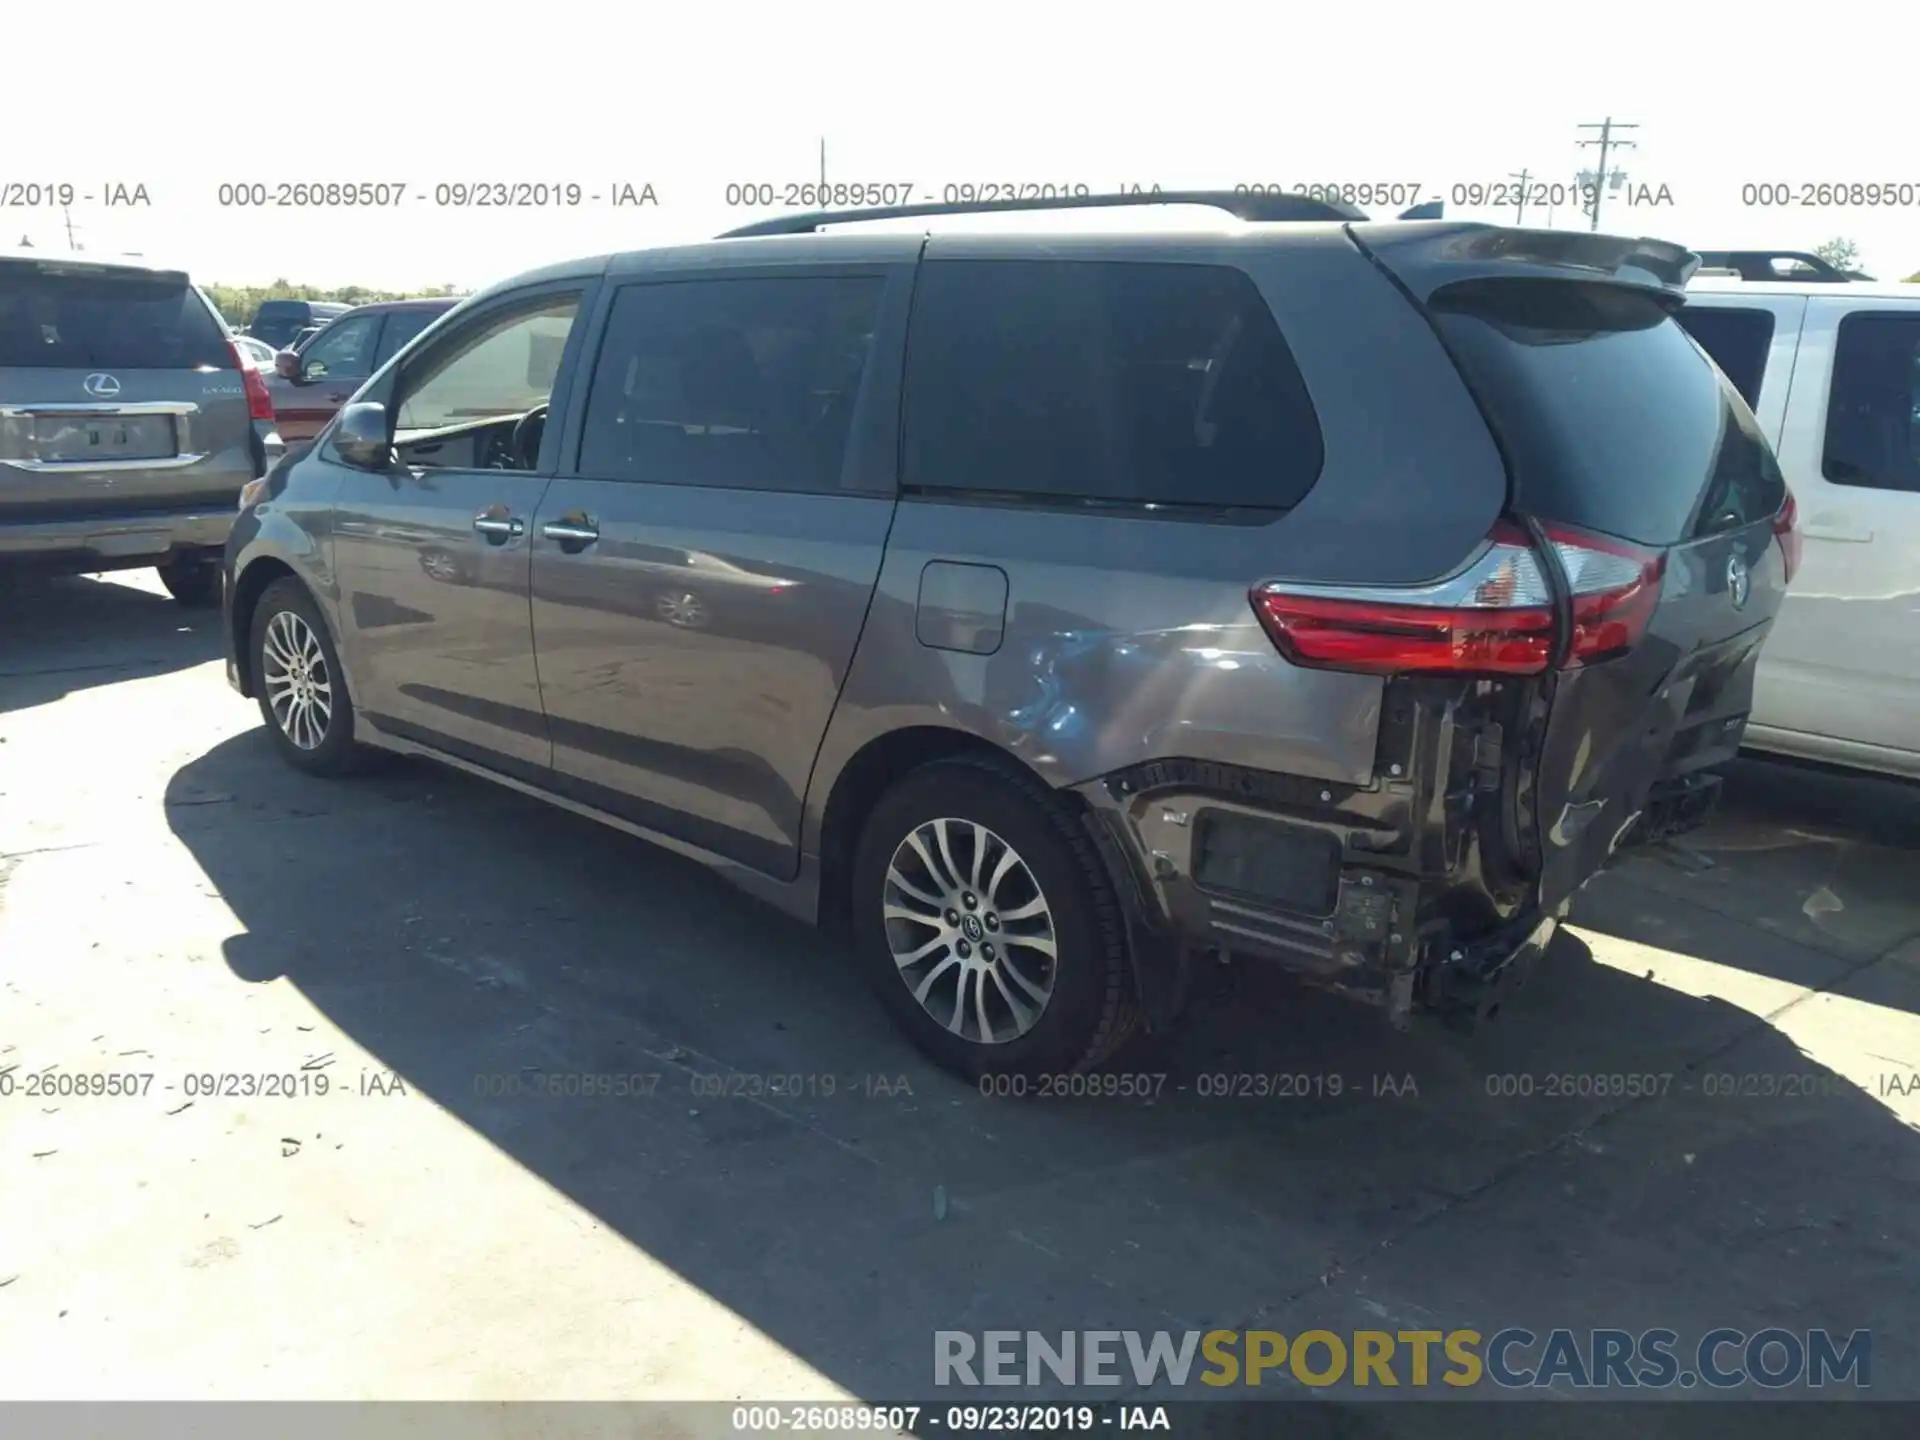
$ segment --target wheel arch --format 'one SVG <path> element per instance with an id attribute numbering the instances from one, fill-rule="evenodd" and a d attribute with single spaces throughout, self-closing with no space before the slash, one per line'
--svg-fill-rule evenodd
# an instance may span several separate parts
<path id="1" fill-rule="evenodd" d="M 357 692 L 337 619 L 309 578 L 283 556 L 269 551 L 248 560 L 235 576 L 228 619 L 241 695 L 257 699 L 251 644 L 253 619 L 263 594 L 281 578 L 292 579 L 306 593 L 325 627 L 339 662 L 340 678 L 350 702 L 357 703 Z"/>
<path id="2" fill-rule="evenodd" d="M 257 678 L 254 674 L 254 658 L 251 652 L 251 636 L 253 619 L 261 597 L 276 580 L 285 577 L 298 578 L 296 571 L 284 560 L 272 555 L 263 555 L 250 562 L 235 578 L 227 618 L 240 693 L 249 698 L 257 698 Z"/>
<path id="3" fill-rule="evenodd" d="M 819 925 L 830 934 L 845 939 L 850 933 L 852 860 L 865 820 L 881 797 L 905 775 L 943 760 L 974 757 L 1041 783 L 1070 806 L 1081 809 L 1083 802 L 1072 791 L 1057 789 L 1014 752 L 972 732 L 944 726 L 915 725 L 876 735 L 851 755 L 834 778 L 822 812 L 819 836 Z"/>

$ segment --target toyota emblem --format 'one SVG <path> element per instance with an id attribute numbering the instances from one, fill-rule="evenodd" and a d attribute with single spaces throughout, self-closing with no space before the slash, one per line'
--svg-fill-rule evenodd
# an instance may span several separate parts
<path id="1" fill-rule="evenodd" d="M 1742 609 L 1748 600 L 1750 592 L 1750 573 L 1747 565 L 1741 557 L 1735 555 L 1729 558 L 1727 569 L 1728 590 L 1733 608 L 1737 610 Z"/>
<path id="2" fill-rule="evenodd" d="M 121 385 L 115 376 L 104 373 L 91 373 L 84 378 L 83 387 L 88 395 L 102 399 L 110 399 L 117 396 L 121 390 Z"/>

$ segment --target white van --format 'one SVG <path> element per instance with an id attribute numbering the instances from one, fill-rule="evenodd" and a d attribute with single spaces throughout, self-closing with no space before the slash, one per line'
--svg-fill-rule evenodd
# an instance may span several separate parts
<path id="1" fill-rule="evenodd" d="M 1759 274 L 1742 254 L 1740 264 L 1696 274 L 1679 319 L 1748 400 L 1774 447 L 1796 502 L 1802 556 L 1760 664 L 1746 744 L 1755 749 L 1920 778 L 1920 285 L 1855 280 L 1826 268 L 1821 279 L 1773 277 L 1781 269 L 1797 277 L 1823 273 L 1792 261 Z"/>

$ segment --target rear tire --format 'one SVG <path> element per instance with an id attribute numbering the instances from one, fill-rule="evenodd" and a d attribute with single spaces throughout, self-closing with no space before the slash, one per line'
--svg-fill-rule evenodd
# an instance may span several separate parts
<path id="1" fill-rule="evenodd" d="M 251 671 L 262 717 L 278 751 L 294 767 L 318 776 L 340 776 L 363 768 L 372 752 L 354 740 L 354 714 L 332 638 L 314 600 L 299 581 L 285 576 L 267 586 L 252 615 L 249 644 Z"/>
<path id="2" fill-rule="evenodd" d="M 163 585 L 176 602 L 187 608 L 206 608 L 219 604 L 221 591 L 221 567 L 217 560 L 190 557 L 166 562 L 156 568 Z"/>
<path id="3" fill-rule="evenodd" d="M 1120 905 L 1093 844 L 1067 806 L 1035 778 L 984 758 L 940 761 L 908 774 L 883 795 L 866 821 L 851 870 L 855 950 L 881 1000 L 918 1048 L 940 1065 L 969 1079 L 1003 1075 L 1030 1078 L 1084 1071 L 1106 1060 L 1132 1033 L 1135 1010 Z"/>

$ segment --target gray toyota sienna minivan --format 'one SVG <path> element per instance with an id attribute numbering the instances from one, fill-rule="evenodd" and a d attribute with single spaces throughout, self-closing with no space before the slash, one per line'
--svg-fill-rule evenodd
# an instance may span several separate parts
<path id="1" fill-rule="evenodd" d="M 516 277 L 464 302 L 369 380 L 308 452 L 249 487 L 226 554 L 229 673 L 289 762 L 318 775 L 345 772 L 374 749 L 430 755 L 698 857 L 746 888 L 845 935 L 899 1023 L 935 1059 L 968 1075 L 1062 1073 L 1100 1063 L 1136 1028 L 1174 1019 L 1202 956 L 1276 964 L 1408 1022 L 1420 1013 L 1469 1023 L 1492 1012 L 1537 957 L 1578 888 L 1619 850 L 1697 824 L 1742 736 L 1757 654 L 1781 600 L 1795 546 L 1791 498 L 1745 403 L 1672 318 L 1696 257 L 1664 242 L 1448 222 L 1382 222 L 1318 201 L 1241 195 L 1196 197 L 1230 212 L 1209 228 L 975 230 L 859 224 L 984 206 L 806 215 L 702 244 L 584 260 Z"/>

